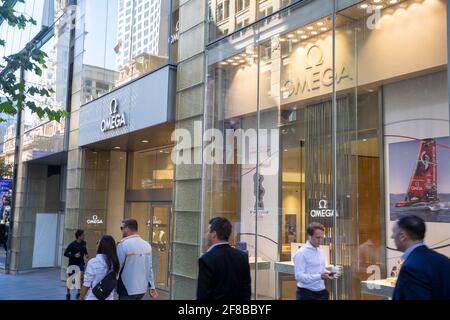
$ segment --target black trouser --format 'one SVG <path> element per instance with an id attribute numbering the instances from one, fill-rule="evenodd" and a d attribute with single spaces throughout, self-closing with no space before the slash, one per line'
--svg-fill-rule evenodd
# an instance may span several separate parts
<path id="1" fill-rule="evenodd" d="M 119 300 L 142 300 L 143 296 L 144 298 L 145 293 L 143 294 L 133 295 L 129 295 L 119 294 Z"/>
<path id="2" fill-rule="evenodd" d="M 303 288 L 297 288 L 297 292 L 296 296 L 297 300 L 329 300 L 329 292 L 326 290 L 318 291 L 314 291 Z"/>

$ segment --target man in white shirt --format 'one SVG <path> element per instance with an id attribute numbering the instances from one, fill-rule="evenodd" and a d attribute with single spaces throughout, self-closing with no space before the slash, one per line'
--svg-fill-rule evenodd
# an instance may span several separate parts
<path id="1" fill-rule="evenodd" d="M 325 287 L 325 280 L 329 280 L 333 279 L 329 272 L 325 268 L 325 260 L 323 252 L 320 246 L 323 242 L 325 229 L 323 225 L 319 223 L 312 223 L 307 227 L 308 240 L 305 246 L 301 247 L 297 252 L 294 257 L 295 278 L 297 282 L 297 300 L 329 300 L 329 294 Z"/>
<path id="2" fill-rule="evenodd" d="M 154 299 L 158 297 L 154 282 L 154 278 L 152 266 L 152 249 L 150 244 L 138 235 L 138 225 L 136 220 L 132 219 L 127 219 L 122 222 L 121 227 L 123 238 L 119 243 L 117 247 L 117 253 L 121 267 L 117 291 L 119 295 L 119 300 L 141 300 L 148 290 L 150 297 Z"/>

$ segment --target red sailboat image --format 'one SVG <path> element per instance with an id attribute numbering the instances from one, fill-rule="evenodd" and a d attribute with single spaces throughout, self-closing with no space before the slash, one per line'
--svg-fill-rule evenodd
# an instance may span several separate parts
<path id="1" fill-rule="evenodd" d="M 440 210 L 439 200 L 437 186 L 437 168 L 436 145 L 436 139 L 425 139 L 421 141 L 415 167 L 409 183 L 406 196 L 404 200 L 395 203 L 395 208 L 401 208 L 425 210 L 438 211 Z"/>

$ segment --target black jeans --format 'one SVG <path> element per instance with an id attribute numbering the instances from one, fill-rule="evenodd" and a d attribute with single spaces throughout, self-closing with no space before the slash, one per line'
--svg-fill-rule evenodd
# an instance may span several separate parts
<path id="1" fill-rule="evenodd" d="M 317 292 L 302 288 L 297 288 L 297 292 L 296 296 L 297 300 L 329 300 L 329 293 L 327 290 L 317 291 Z"/>
<path id="2" fill-rule="evenodd" d="M 119 300 L 142 300 L 143 296 L 144 298 L 145 292 L 144 294 L 132 295 L 127 295 L 119 294 Z"/>

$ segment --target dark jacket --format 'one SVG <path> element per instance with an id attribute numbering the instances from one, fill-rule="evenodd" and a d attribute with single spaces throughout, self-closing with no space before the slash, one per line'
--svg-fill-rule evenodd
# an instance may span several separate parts
<path id="1" fill-rule="evenodd" d="M 8 236 L 8 230 L 6 225 L 4 224 L 0 224 L 0 243 L 6 243 Z"/>
<path id="2" fill-rule="evenodd" d="M 234 248 L 227 244 L 223 244 L 215 247 L 210 251 L 203 255 L 199 260 L 199 272 L 197 294 L 197 300 L 204 300 L 227 301 L 233 300 L 238 301 L 250 300 L 251 296 L 251 283 L 249 259 L 247 254 Z"/>
<path id="3" fill-rule="evenodd" d="M 450 299 L 450 259 L 432 250 L 425 246 L 420 246 L 413 250 L 401 267 L 396 286 L 393 295 L 393 300 L 435 300 Z"/>

